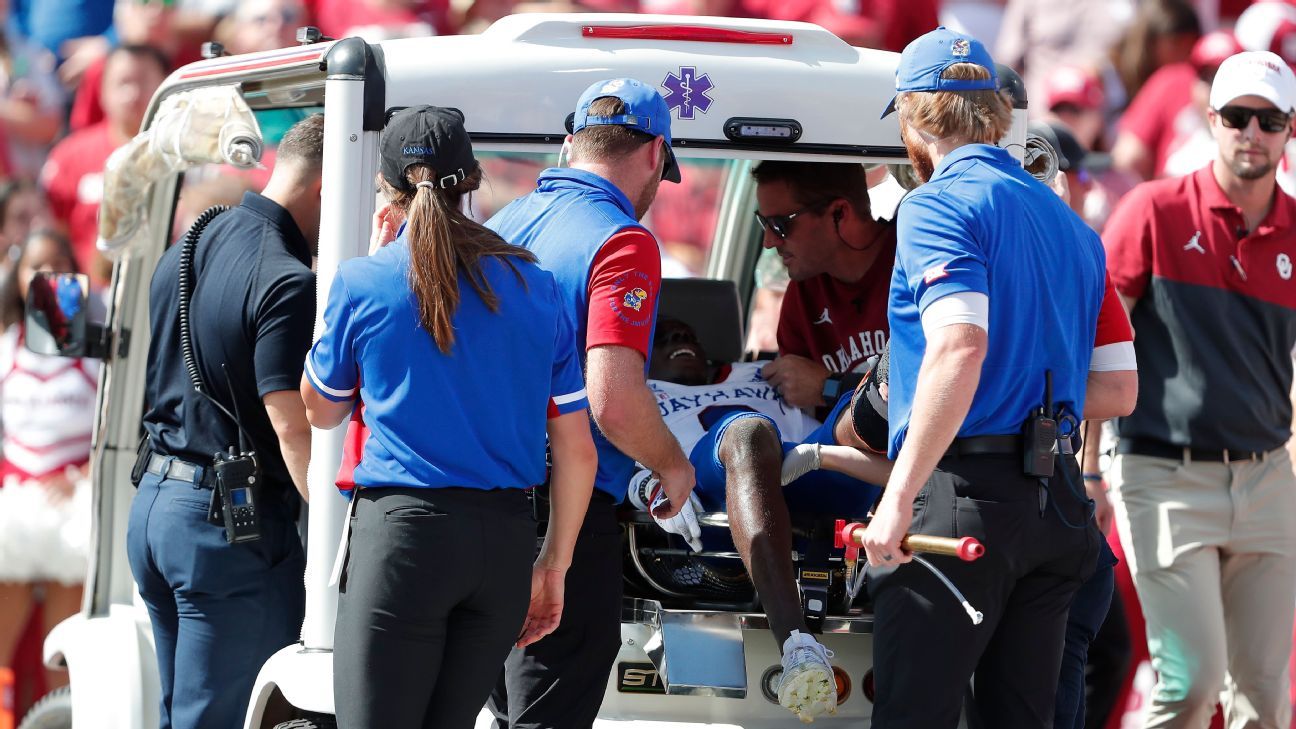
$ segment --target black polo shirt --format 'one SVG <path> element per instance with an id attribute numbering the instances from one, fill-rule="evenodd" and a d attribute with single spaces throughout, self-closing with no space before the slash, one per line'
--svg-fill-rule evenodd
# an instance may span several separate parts
<path id="1" fill-rule="evenodd" d="M 297 390 L 312 337 L 315 314 L 315 277 L 310 268 L 311 247 L 287 211 L 269 199 L 249 191 L 238 206 L 217 217 L 200 236 L 194 259 L 196 278 L 190 312 L 190 326 L 199 370 L 210 394 L 230 412 L 237 412 L 258 456 L 267 484 L 291 487 L 291 481 L 261 397 L 274 391 Z M 148 360 L 145 425 L 155 452 L 206 465 L 215 453 L 240 444 L 235 423 L 207 400 L 194 392 L 183 360 L 179 324 L 179 265 L 181 246 L 177 243 L 163 255 L 150 285 L 151 342 Z"/>

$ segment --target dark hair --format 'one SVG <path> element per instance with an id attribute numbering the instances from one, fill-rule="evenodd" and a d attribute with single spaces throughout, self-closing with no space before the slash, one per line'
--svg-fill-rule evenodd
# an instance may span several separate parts
<path id="1" fill-rule="evenodd" d="M 0 230 L 4 227 L 8 219 L 10 203 L 22 193 L 27 192 L 37 192 L 38 188 L 32 181 L 24 179 L 0 181 Z"/>
<path id="2" fill-rule="evenodd" d="M 1189 0 L 1144 0 L 1138 4 L 1139 10 L 1124 36 L 1117 42 L 1112 51 L 1112 60 L 1129 99 L 1133 98 L 1157 67 L 1158 60 L 1155 56 L 1154 45 L 1157 38 L 1178 35 L 1200 36 L 1202 31 L 1199 19 L 1194 6 Z"/>
<path id="3" fill-rule="evenodd" d="M 574 133 L 571 148 L 572 159 L 587 160 L 617 160 L 635 152 L 644 145 L 654 141 L 656 137 L 640 130 L 620 125 L 604 124 L 586 127 Z M 601 97 L 590 103 L 589 116 L 617 116 L 625 113 L 624 103 L 618 97 Z"/>
<path id="4" fill-rule="evenodd" d="M 36 240 L 47 240 L 52 242 L 59 248 L 59 252 L 70 262 L 73 273 L 81 273 L 71 245 L 67 237 L 60 232 L 50 229 L 42 229 L 31 232 L 20 245 L 20 255 L 14 263 L 0 288 L 0 327 L 7 328 L 22 321 L 25 314 L 25 303 L 21 297 L 19 283 L 19 269 L 31 246 Z"/>
<path id="5" fill-rule="evenodd" d="M 116 55 L 127 55 L 153 61 L 164 77 L 171 73 L 171 61 L 164 51 L 155 46 L 147 44 L 124 44 L 113 49 L 106 55 L 104 63 L 105 67 Z"/>
<path id="6" fill-rule="evenodd" d="M 758 185 L 780 181 L 787 184 L 798 203 L 809 208 L 821 210 L 837 199 L 844 199 L 851 205 L 857 216 L 866 219 L 872 218 L 866 173 L 863 165 L 855 163 L 831 163 L 767 160 L 760 163 L 751 171 Z"/>
<path id="7" fill-rule="evenodd" d="M 276 165 L 281 161 L 298 165 L 305 171 L 316 173 L 322 171 L 322 162 L 324 142 L 324 115 L 316 112 L 296 123 L 284 134 L 277 149 Z"/>
<path id="8" fill-rule="evenodd" d="M 498 312 L 499 302 L 482 270 L 482 259 L 492 257 L 502 259 L 523 280 L 511 257 L 534 263 L 537 259 L 531 251 L 506 242 L 495 233 L 469 217 L 461 209 L 462 197 L 481 187 L 482 173 L 480 165 L 455 186 L 445 189 L 435 186 L 441 177 L 430 165 L 414 164 L 406 169 L 405 176 L 414 191 L 408 192 L 397 190 L 380 177 L 379 185 L 395 207 L 405 212 L 410 253 L 409 282 L 418 303 L 420 325 L 434 338 L 441 353 L 449 353 L 455 338 L 452 319 L 460 300 L 458 273 L 463 272 L 469 283 L 491 312 Z M 431 182 L 431 186 L 416 186 L 421 182 Z"/>

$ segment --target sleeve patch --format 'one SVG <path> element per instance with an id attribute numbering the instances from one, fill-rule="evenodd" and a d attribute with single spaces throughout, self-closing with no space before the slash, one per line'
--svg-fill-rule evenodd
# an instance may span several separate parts
<path id="1" fill-rule="evenodd" d="M 930 267 L 924 272 L 923 277 L 924 283 L 929 285 L 948 276 L 945 263 Z"/>
<path id="2" fill-rule="evenodd" d="M 637 327 L 648 326 L 652 321 L 651 314 L 653 310 L 651 302 L 653 281 L 649 274 L 638 270 L 625 273 L 614 280 L 609 292 L 608 300 L 610 308 L 622 322 Z"/>

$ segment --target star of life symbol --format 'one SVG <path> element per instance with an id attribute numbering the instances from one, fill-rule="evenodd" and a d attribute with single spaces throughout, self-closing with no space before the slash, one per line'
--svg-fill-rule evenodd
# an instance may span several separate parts
<path id="1" fill-rule="evenodd" d="M 669 109 L 678 109 L 679 118 L 683 120 L 692 120 L 695 116 L 695 110 L 705 114 L 714 100 L 707 95 L 715 87 L 706 74 L 698 75 L 695 67 L 681 67 L 678 75 L 670 72 L 662 83 L 662 87 L 667 90 L 668 94 L 665 99 Z"/>
<path id="2" fill-rule="evenodd" d="M 1199 241 L 1202 234 L 1201 231 L 1197 231 L 1194 235 L 1184 247 L 1184 251 L 1194 250 L 1202 254 L 1206 253 Z"/>
<path id="3" fill-rule="evenodd" d="M 1292 275 L 1293 269 L 1292 262 L 1287 253 L 1278 253 L 1276 261 L 1276 266 L 1279 276 L 1284 280 L 1290 280 Z"/>
<path id="4" fill-rule="evenodd" d="M 830 317 L 829 311 L 826 307 L 820 316 L 817 321 L 813 322 L 817 325 L 822 324 L 832 324 L 832 321 Z"/>

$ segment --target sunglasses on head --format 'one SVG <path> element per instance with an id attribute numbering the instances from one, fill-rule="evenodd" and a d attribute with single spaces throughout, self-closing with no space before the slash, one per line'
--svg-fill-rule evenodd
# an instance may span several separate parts
<path id="1" fill-rule="evenodd" d="M 1224 127 L 1234 129 L 1247 129 L 1253 116 L 1257 119 L 1261 130 L 1268 133 L 1276 133 L 1284 131 L 1289 127 L 1291 120 L 1291 115 L 1276 109 L 1256 109 L 1234 106 L 1226 106 L 1216 110 Z"/>

